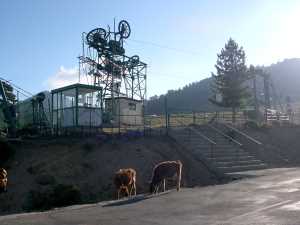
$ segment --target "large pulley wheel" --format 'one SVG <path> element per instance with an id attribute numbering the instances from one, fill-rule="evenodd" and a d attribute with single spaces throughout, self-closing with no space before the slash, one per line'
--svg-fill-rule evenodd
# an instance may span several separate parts
<path id="1" fill-rule="evenodd" d="M 106 33 L 105 29 L 101 28 L 97 28 L 93 30 L 88 33 L 86 37 L 87 43 L 91 46 L 100 45 L 105 43 L 106 41 Z"/>
<path id="2" fill-rule="evenodd" d="M 135 66 L 139 64 L 139 56 L 135 55 L 131 57 L 130 60 L 131 66 Z"/>
<path id="3" fill-rule="evenodd" d="M 129 37 L 131 32 L 131 30 L 128 22 L 124 20 L 121 20 L 119 23 L 118 28 L 121 38 L 125 38 L 125 39 Z"/>

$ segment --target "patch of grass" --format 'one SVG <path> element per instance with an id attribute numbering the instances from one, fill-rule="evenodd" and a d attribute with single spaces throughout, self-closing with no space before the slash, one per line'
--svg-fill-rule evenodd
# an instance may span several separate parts
<path id="1" fill-rule="evenodd" d="M 37 163 L 39 164 L 32 165 L 26 169 L 28 173 L 32 175 L 40 173 L 43 166 L 43 164 L 41 163 Z"/>
<path id="2" fill-rule="evenodd" d="M 80 191 L 78 187 L 73 185 L 58 184 L 52 188 L 48 189 L 44 191 L 39 191 L 33 190 L 29 192 L 27 197 L 26 202 L 23 208 L 26 210 L 30 211 L 35 210 L 48 210 L 55 207 L 59 207 L 82 203 L 81 202 L 81 195 Z"/>
<path id="3" fill-rule="evenodd" d="M 48 174 L 42 174 L 36 177 L 36 182 L 41 185 L 51 185 L 55 184 L 55 179 L 52 175 Z"/>
<path id="4" fill-rule="evenodd" d="M 277 120 L 273 121 L 272 120 L 272 125 L 273 127 L 277 127 L 281 126 L 280 121 L 275 121 Z"/>
<path id="5" fill-rule="evenodd" d="M 0 139 L 0 164 L 2 164 L 13 158 L 15 154 L 15 150 L 14 147 L 5 140 L 4 139 Z"/>
<path id="6" fill-rule="evenodd" d="M 244 123 L 244 126 L 245 128 L 256 129 L 256 130 L 259 129 L 260 126 L 259 125 L 256 121 L 248 121 Z"/>
<path id="7" fill-rule="evenodd" d="M 85 142 L 82 146 L 82 147 L 86 153 L 88 153 L 94 150 L 94 146 L 95 148 L 94 144 L 93 144 L 90 142 Z"/>
<path id="8" fill-rule="evenodd" d="M 56 207 L 60 207 L 70 205 L 77 204 L 81 202 L 81 195 L 80 190 L 77 186 L 73 185 L 69 185 L 59 184 L 54 187 L 51 200 L 53 201 L 53 205 Z"/>

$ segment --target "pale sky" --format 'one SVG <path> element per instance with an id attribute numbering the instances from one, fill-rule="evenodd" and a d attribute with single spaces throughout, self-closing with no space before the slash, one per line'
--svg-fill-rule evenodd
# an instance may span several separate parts
<path id="1" fill-rule="evenodd" d="M 81 0 L 28 0 L 10 1 L 1 1 L 0 8 L 0 25 L 1 29 L 0 42 L 0 76 L 10 80 L 25 89 L 33 93 L 69 84 L 77 81 L 78 57 L 81 52 L 81 33 L 89 31 L 97 27 L 106 27 L 113 24 L 113 18 L 117 21 L 124 19 L 130 23 L 132 32 L 125 45 L 127 55 L 139 54 L 141 60 L 148 64 L 148 97 L 165 93 L 168 89 L 177 89 L 187 84 L 209 77 L 214 68 L 218 53 L 230 37 L 237 41 L 239 45 L 244 47 L 247 58 L 247 64 L 266 65 L 280 61 L 286 58 L 300 58 L 300 32 L 299 28 L 300 14 L 300 1 L 286 0 L 262 0 L 244 1 L 240 0 L 216 1 L 203 1 L 199 0 L 189 1 L 161 1 L 157 0 L 147 1 L 130 1 L 121 0 L 117 1 Z"/>

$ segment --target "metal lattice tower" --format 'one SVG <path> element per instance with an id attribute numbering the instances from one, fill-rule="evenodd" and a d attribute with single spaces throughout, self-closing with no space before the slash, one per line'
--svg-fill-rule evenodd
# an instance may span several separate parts
<path id="1" fill-rule="evenodd" d="M 124 39 L 128 38 L 130 36 L 131 30 L 127 21 L 123 20 L 118 23 L 118 31 L 116 31 L 114 24 L 114 31 L 110 31 L 110 27 L 108 25 L 108 30 L 101 28 L 94 29 L 88 33 L 82 33 L 82 54 L 79 58 L 79 79 L 85 79 L 84 76 L 93 84 L 103 88 L 102 100 L 109 98 L 113 99 L 116 97 L 126 97 L 144 102 L 146 98 L 146 82 L 147 64 L 139 60 L 139 56 L 135 55 L 131 57 L 125 55 L 125 50 L 123 46 Z"/>

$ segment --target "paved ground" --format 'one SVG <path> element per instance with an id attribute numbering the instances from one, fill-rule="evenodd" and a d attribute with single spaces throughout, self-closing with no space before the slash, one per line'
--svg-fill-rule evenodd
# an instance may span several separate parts
<path id="1" fill-rule="evenodd" d="M 16 225 L 20 224 L 33 225 L 67 225 L 71 224 L 82 225 L 113 225 L 126 224 L 130 225 L 163 224 L 179 225 L 188 224 L 220 224 L 224 225 L 231 224 L 240 224 L 247 225 L 252 224 L 293 225 L 300 224 L 300 168 L 292 168 L 290 169 L 275 169 L 245 173 L 248 178 L 224 185 L 212 186 L 203 188 L 183 189 L 179 192 L 173 191 L 157 196 L 151 197 L 138 196 L 134 199 L 115 202 L 109 202 L 90 205 L 85 205 L 69 207 L 42 213 L 23 214 L 4 216 L 0 217 L 0 225 Z"/>

